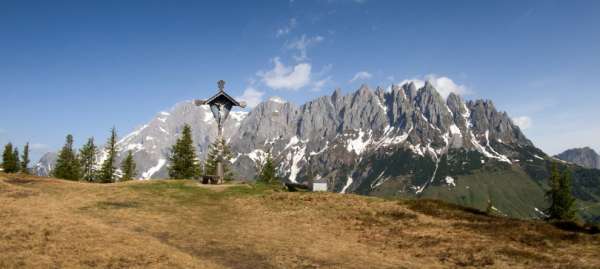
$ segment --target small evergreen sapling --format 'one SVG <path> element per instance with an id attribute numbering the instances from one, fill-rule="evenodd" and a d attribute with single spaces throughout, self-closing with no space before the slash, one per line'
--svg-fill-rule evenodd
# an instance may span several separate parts
<path id="1" fill-rule="evenodd" d="M 122 173 L 121 181 L 127 181 L 133 179 L 136 175 L 136 164 L 134 160 L 132 151 L 130 149 L 125 159 L 122 161 L 121 168 Z"/>
<path id="2" fill-rule="evenodd" d="M 98 180 L 102 183 L 110 183 L 115 182 L 116 176 L 116 169 L 115 164 L 117 156 L 117 132 L 114 126 L 111 130 L 111 134 L 108 140 L 104 150 L 107 155 L 107 157 L 104 161 L 98 174 Z"/>
<path id="3" fill-rule="evenodd" d="M 13 169 L 12 169 L 15 174 L 21 170 L 21 166 L 19 154 L 19 151 L 17 147 L 15 147 L 13 153 Z"/>
<path id="4" fill-rule="evenodd" d="M 217 175 L 217 165 L 219 161 L 219 152 L 223 153 L 222 154 L 222 161 L 224 180 L 229 181 L 233 180 L 233 174 L 231 170 L 229 160 L 231 160 L 233 156 L 229 147 L 226 143 L 224 139 L 218 139 L 209 146 L 209 150 L 205 162 L 205 173 L 208 175 Z"/>
<path id="5" fill-rule="evenodd" d="M 53 173 L 53 176 L 58 178 L 70 180 L 79 180 L 80 176 L 80 167 L 79 162 L 73 147 L 73 138 L 71 134 L 67 135 L 65 144 L 59 153 Z"/>
<path id="6" fill-rule="evenodd" d="M 551 175 L 549 181 L 550 189 L 547 193 L 547 197 L 550 201 L 550 206 L 546 211 L 549 220 L 567 221 L 571 221 L 575 220 L 576 213 L 575 204 L 575 199 L 571 192 L 572 187 L 571 184 L 571 174 L 567 167 L 561 174 L 556 163 L 554 163 L 551 170 Z"/>
<path id="7" fill-rule="evenodd" d="M 260 169 L 257 181 L 262 182 L 268 184 L 275 184 L 279 183 L 279 179 L 277 175 L 276 166 L 272 157 L 270 153 L 269 152 Z"/>
<path id="8" fill-rule="evenodd" d="M 18 171 L 16 163 L 16 159 L 14 157 L 14 152 L 12 143 L 8 143 L 7 145 L 6 143 L 3 153 L 3 158 L 2 167 L 5 173 L 14 173 Z"/>
<path id="9" fill-rule="evenodd" d="M 82 179 L 91 182 L 95 181 L 96 173 L 96 156 L 98 152 L 97 146 L 94 143 L 94 137 L 88 139 L 87 143 L 80 149 L 79 158 L 82 170 Z"/>
<path id="10" fill-rule="evenodd" d="M 28 167 L 30 162 L 29 155 L 29 142 L 27 142 L 25 146 L 24 146 L 21 163 L 20 167 L 22 172 L 26 174 L 29 174 L 29 169 Z"/>
<path id="11" fill-rule="evenodd" d="M 188 124 L 185 124 L 182 131 L 181 135 L 171 149 L 171 154 L 169 158 L 168 172 L 170 179 L 191 179 L 196 178 L 201 175 L 201 168 L 198 161 L 193 143 L 191 128 Z"/>

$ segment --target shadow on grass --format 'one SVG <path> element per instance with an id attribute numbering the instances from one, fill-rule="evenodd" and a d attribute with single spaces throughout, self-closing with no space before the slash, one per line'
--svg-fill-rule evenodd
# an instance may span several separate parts
<path id="1" fill-rule="evenodd" d="M 101 201 L 96 204 L 97 207 L 103 209 L 114 209 L 131 208 L 135 208 L 140 207 L 138 203 L 134 201 L 125 201 L 121 202 L 113 201 Z"/>
<path id="2" fill-rule="evenodd" d="M 558 234 L 551 228 L 557 228 L 561 231 L 579 234 L 589 234 L 593 235 L 600 234 L 600 226 L 596 224 L 582 223 L 567 221 L 549 222 L 549 223 L 533 220 L 523 220 L 502 216 L 492 215 L 477 209 L 448 203 L 442 201 L 426 199 L 415 199 L 413 200 L 403 200 L 401 203 L 407 204 L 409 208 L 417 212 L 438 218 L 469 221 L 469 223 L 460 225 L 467 226 L 478 231 L 487 230 L 491 234 L 506 230 L 518 230 L 521 228 L 526 230 L 533 229 L 561 240 L 575 240 L 579 239 L 573 235 Z"/>
<path id="3" fill-rule="evenodd" d="M 457 205 L 437 200 L 429 199 L 411 199 L 409 200 L 402 200 L 400 203 L 407 205 L 410 209 L 420 213 L 434 217 L 446 219 L 459 219 L 471 221 L 492 221 L 501 217 L 488 214 L 480 210 L 474 208 Z"/>
<path id="4" fill-rule="evenodd" d="M 579 233 L 583 233 L 595 235 L 596 234 L 600 234 L 600 225 L 596 224 L 591 224 L 587 223 L 583 224 L 572 221 L 559 221 L 555 222 L 551 222 L 554 226 L 562 230 L 567 231 Z"/>
<path id="5" fill-rule="evenodd" d="M 143 192 L 158 196 L 172 199 L 179 203 L 185 204 L 206 203 L 216 202 L 222 199 L 248 196 L 261 195 L 277 189 L 275 186 L 258 183 L 254 184 L 242 184 L 230 186 L 221 191 L 216 191 L 206 188 L 199 187 L 197 181 L 187 180 L 162 180 L 153 182 L 145 182 L 141 184 L 130 185 L 128 187 L 138 192 Z"/>

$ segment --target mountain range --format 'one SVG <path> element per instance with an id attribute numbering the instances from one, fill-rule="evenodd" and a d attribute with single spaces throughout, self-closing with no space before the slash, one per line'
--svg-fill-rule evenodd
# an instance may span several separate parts
<path id="1" fill-rule="evenodd" d="M 565 161 L 574 163 L 581 166 L 588 168 L 600 169 L 600 156 L 592 149 L 588 147 L 582 148 L 576 148 L 567 150 L 555 156 L 557 158 Z"/>
<path id="2" fill-rule="evenodd" d="M 291 182 L 307 184 L 317 180 L 327 182 L 329 191 L 386 197 L 413 198 L 433 198 L 482 209 L 490 203 L 499 214 L 523 218 L 540 218 L 544 216 L 543 210 L 547 205 L 545 194 L 549 167 L 558 160 L 549 156 L 535 146 L 512 121 L 508 114 L 497 110 L 491 100 L 464 101 L 460 96 L 452 93 L 446 98 L 442 97 L 430 82 L 418 86 L 410 82 L 387 89 L 377 88 L 373 90 L 363 84 L 357 91 L 343 95 L 340 89 L 299 106 L 278 98 L 272 98 L 259 104 L 249 112 L 233 112 L 226 122 L 224 134 L 235 156 L 229 161 L 237 178 L 244 180 L 254 180 L 257 165 L 270 152 L 279 165 L 278 170 L 283 179 Z M 191 125 L 198 155 L 205 158 L 208 145 L 216 138 L 216 124 L 208 107 L 195 105 L 189 101 L 177 104 L 169 111 L 160 113 L 152 120 L 121 139 L 118 144 L 120 159 L 129 150 L 133 150 L 140 179 L 166 178 L 166 163 L 170 148 L 186 123 Z M 565 162 L 559 162 L 561 168 L 573 170 L 574 192 L 583 218 L 594 221 L 600 220 L 600 171 L 582 167 Z M 51 155 L 43 158 L 34 168 L 42 176 L 52 168 Z M 100 152 L 98 159 L 102 160 L 105 154 Z"/>

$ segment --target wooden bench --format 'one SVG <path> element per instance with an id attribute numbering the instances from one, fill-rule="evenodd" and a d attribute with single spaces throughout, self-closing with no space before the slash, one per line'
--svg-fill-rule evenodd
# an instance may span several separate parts
<path id="1" fill-rule="evenodd" d="M 286 182 L 284 183 L 289 192 L 295 192 L 300 190 L 307 191 L 311 191 L 311 190 L 310 186 L 303 184 L 296 183 L 290 182 Z"/>
<path id="2" fill-rule="evenodd" d="M 219 180 L 219 177 L 215 175 L 202 175 L 200 178 L 201 183 L 204 184 L 218 184 Z"/>

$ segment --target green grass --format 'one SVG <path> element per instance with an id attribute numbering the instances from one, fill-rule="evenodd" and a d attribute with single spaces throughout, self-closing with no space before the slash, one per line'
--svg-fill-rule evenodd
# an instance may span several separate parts
<path id="1" fill-rule="evenodd" d="M 493 206 L 508 216 L 522 218 L 532 218 L 539 217 L 533 208 L 542 209 L 546 207 L 546 203 L 543 191 L 535 181 L 530 179 L 526 174 L 519 170 L 513 169 L 499 169 L 492 171 L 475 170 L 471 175 L 454 176 L 456 186 L 449 186 L 445 184 L 439 184 L 431 186 L 425 190 L 422 196 L 423 198 L 438 199 L 464 206 L 468 206 L 484 211 L 487 207 L 487 202 L 489 198 Z"/>

